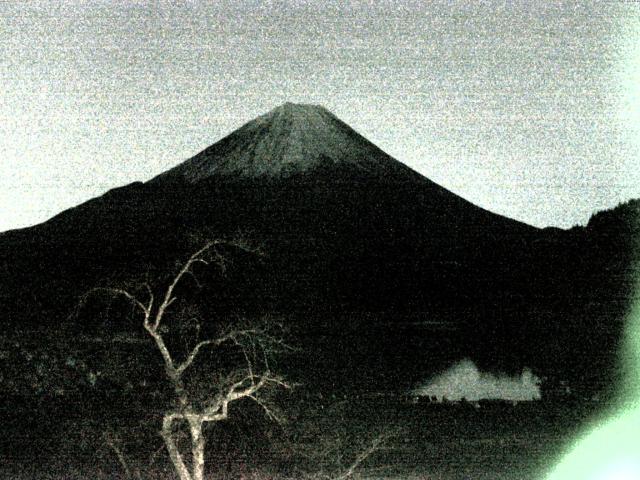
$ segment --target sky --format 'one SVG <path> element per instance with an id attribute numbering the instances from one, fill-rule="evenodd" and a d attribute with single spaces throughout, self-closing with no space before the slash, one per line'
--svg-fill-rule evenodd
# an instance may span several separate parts
<path id="1" fill-rule="evenodd" d="M 594 212 L 640 196 L 640 1 L 431 1 L 267 1 L 52 1 L 4 0 L 0 2 L 0 231 L 32 225 L 118 186 L 150 178 L 188 158 L 255 117 L 287 101 L 323 105 L 385 151 L 446 188 L 487 209 L 540 227 L 585 224 Z"/>

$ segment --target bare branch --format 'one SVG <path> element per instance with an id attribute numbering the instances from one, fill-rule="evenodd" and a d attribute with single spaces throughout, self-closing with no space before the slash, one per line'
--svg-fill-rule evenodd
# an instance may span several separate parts
<path id="1" fill-rule="evenodd" d="M 273 384 L 279 386 L 288 390 L 290 390 L 294 388 L 295 384 L 287 382 L 284 378 L 279 376 L 274 376 L 276 377 L 270 377 L 267 379 L 267 383 Z"/>
<path id="2" fill-rule="evenodd" d="M 226 243 L 240 249 L 246 252 L 251 253 L 258 256 L 264 256 L 265 254 L 261 245 L 253 243 L 248 240 L 248 238 L 253 237 L 245 232 L 238 230 L 231 240 Z"/>
<path id="3" fill-rule="evenodd" d="M 123 452 L 119 445 L 117 440 L 115 436 L 110 432 L 104 432 L 103 437 L 107 445 L 112 449 L 115 454 L 118 461 L 124 472 L 127 479 L 132 479 L 133 477 L 127 461 Z"/>
<path id="4" fill-rule="evenodd" d="M 147 314 L 150 314 L 152 308 L 154 303 L 154 295 L 151 287 L 149 283 L 145 281 L 144 286 L 147 291 L 148 295 L 148 299 L 147 308 L 146 310 Z"/>
<path id="5" fill-rule="evenodd" d="M 176 372 L 181 375 L 195 360 L 201 349 L 206 346 L 219 346 L 227 342 L 233 342 L 239 345 L 236 338 L 257 333 L 257 330 L 247 329 L 243 330 L 231 331 L 216 339 L 205 340 L 198 343 L 191 351 L 183 362 L 176 368 Z"/>
<path id="6" fill-rule="evenodd" d="M 157 329 L 168 307 L 175 301 L 174 290 L 181 280 L 187 273 L 191 273 L 192 266 L 197 263 L 202 263 L 209 266 L 209 261 L 202 257 L 208 252 L 219 245 L 227 245 L 236 247 L 246 251 L 253 252 L 253 250 L 246 241 L 234 240 L 229 241 L 221 240 L 207 241 L 204 246 L 191 255 L 175 276 L 165 292 L 164 298 L 155 316 L 153 328 Z M 222 263 L 218 262 L 220 268 L 224 270 L 225 266 L 224 262 L 224 258 L 219 252 L 215 251 L 216 258 L 221 259 Z"/>
<path id="7" fill-rule="evenodd" d="M 268 379 L 268 372 L 258 378 L 255 375 L 249 375 L 239 382 L 231 386 L 225 398 L 230 402 L 252 395 L 266 384 Z M 246 382 L 250 382 L 248 386 L 242 387 Z M 260 379 L 256 383 L 256 378 Z"/>
<path id="8" fill-rule="evenodd" d="M 94 293 L 103 292 L 109 293 L 115 296 L 120 295 L 125 296 L 129 300 L 137 307 L 146 315 L 148 314 L 149 310 L 138 298 L 126 290 L 118 288 L 102 287 L 95 287 L 87 292 L 81 299 L 81 304 L 84 304 L 88 298 L 90 296 Z"/>
<path id="9" fill-rule="evenodd" d="M 384 442 L 388 441 L 393 435 L 392 433 L 384 433 L 374 438 L 369 446 L 358 454 L 351 465 L 347 468 L 345 472 L 334 478 L 334 480 L 345 480 L 351 478 L 362 463 L 375 452 L 380 449 Z"/>
<path id="10" fill-rule="evenodd" d="M 190 269 L 195 262 L 199 260 L 201 255 L 218 243 L 210 240 L 201 248 L 190 256 L 168 287 L 165 293 L 164 298 L 156 314 L 153 327 L 156 331 L 167 308 L 175 301 L 175 297 L 172 296 L 175 288 L 182 278 Z"/>
<path id="11" fill-rule="evenodd" d="M 155 464 L 158 457 L 165 448 L 165 444 L 161 444 L 160 446 L 151 453 L 148 459 L 148 463 L 151 467 Z"/>
<path id="12" fill-rule="evenodd" d="M 257 401 L 255 393 L 270 384 L 282 386 L 286 388 L 292 388 L 281 377 L 272 376 L 267 372 L 261 376 L 253 375 L 248 375 L 231 385 L 224 394 L 218 395 L 212 405 L 203 411 L 202 420 L 207 422 L 223 420 L 227 418 L 229 404 L 243 398 L 250 398 L 255 401 Z M 276 416 L 270 413 L 271 418 Z"/>
<path id="13" fill-rule="evenodd" d="M 274 408 L 268 405 L 264 402 L 256 395 L 249 395 L 249 397 L 261 407 L 264 411 L 267 417 L 271 420 L 275 422 L 281 426 L 284 422 L 283 418 L 279 414 L 275 412 Z"/>
<path id="14" fill-rule="evenodd" d="M 119 288 L 105 287 L 95 287 L 87 292 L 81 297 L 78 308 L 81 308 L 87 301 L 89 297 L 95 293 L 103 292 L 115 296 L 123 296 L 129 300 L 133 306 L 139 309 L 144 314 L 144 320 L 143 320 L 145 327 L 149 324 L 149 320 L 153 303 L 153 295 L 151 294 L 148 305 L 146 305 L 134 295 L 127 290 Z"/>
<path id="15" fill-rule="evenodd" d="M 176 372 L 180 375 L 193 363 L 197 356 L 200 350 L 204 347 L 208 345 L 219 345 L 217 338 L 216 340 L 208 340 L 199 342 L 191 351 L 187 357 L 185 361 L 176 368 Z"/>

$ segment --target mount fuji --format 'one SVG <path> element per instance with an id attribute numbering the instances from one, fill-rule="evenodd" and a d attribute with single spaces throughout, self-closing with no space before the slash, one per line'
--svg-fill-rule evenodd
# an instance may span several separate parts
<path id="1" fill-rule="evenodd" d="M 520 372 L 525 365 L 537 371 L 606 378 L 612 367 L 631 284 L 631 267 L 637 228 L 637 202 L 595 216 L 588 226 L 568 230 L 535 228 L 479 208 L 395 160 L 322 107 L 287 103 L 253 120 L 206 149 L 147 182 L 123 186 L 62 213 L 40 225 L 0 234 L 0 302 L 5 330 L 35 336 L 67 328 L 87 335 L 100 329 L 105 320 L 93 318 L 79 325 L 69 317 L 79 296 L 97 284 L 125 282 L 144 274 L 168 271 L 205 238 L 224 238 L 240 234 L 261 246 L 266 255 L 258 263 L 238 257 L 224 279 L 211 282 L 211 307 L 221 316 L 273 313 L 286 318 L 315 370 L 382 386 L 409 386 L 431 371 L 461 358 L 471 357 L 480 367 Z M 138 327 L 122 320 L 114 328 L 127 332 Z"/>

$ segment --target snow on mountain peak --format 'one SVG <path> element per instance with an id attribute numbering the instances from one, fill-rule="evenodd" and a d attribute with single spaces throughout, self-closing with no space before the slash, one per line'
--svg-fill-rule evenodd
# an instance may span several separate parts
<path id="1" fill-rule="evenodd" d="M 179 176 L 192 183 L 215 176 L 261 177 L 265 176 L 278 177 L 311 170 L 320 166 L 342 165 L 346 164 L 368 172 L 375 172 L 385 175 L 392 170 L 409 170 L 352 129 L 323 107 L 315 105 L 286 103 L 251 121 L 221 140 L 161 176 Z"/>

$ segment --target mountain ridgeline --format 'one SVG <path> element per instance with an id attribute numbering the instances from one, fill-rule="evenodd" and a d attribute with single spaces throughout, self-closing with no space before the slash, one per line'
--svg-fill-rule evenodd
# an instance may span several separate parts
<path id="1" fill-rule="evenodd" d="M 80 296 L 92 286 L 123 283 L 142 276 L 170 271 L 206 238 L 230 238 L 239 233 L 266 252 L 259 260 L 230 251 L 231 265 L 224 277 L 212 275 L 201 290 L 217 316 L 276 314 L 288 321 L 300 350 L 298 367 L 322 382 L 345 385 L 358 381 L 375 389 L 404 388 L 451 361 L 468 356 L 485 368 L 516 372 L 526 365 L 541 375 L 565 377 L 600 387 L 615 379 L 616 352 L 633 282 L 640 202 L 634 201 L 594 216 L 587 226 L 568 230 L 535 228 L 477 207 L 399 163 L 320 106 L 286 104 L 250 122 L 192 158 L 145 183 L 126 185 L 64 212 L 39 226 L 0 234 L 0 302 L 7 331 L 54 333 L 58 329 L 89 335 L 104 329 L 126 332 L 140 328 L 128 315 L 118 320 L 70 315 Z"/>

